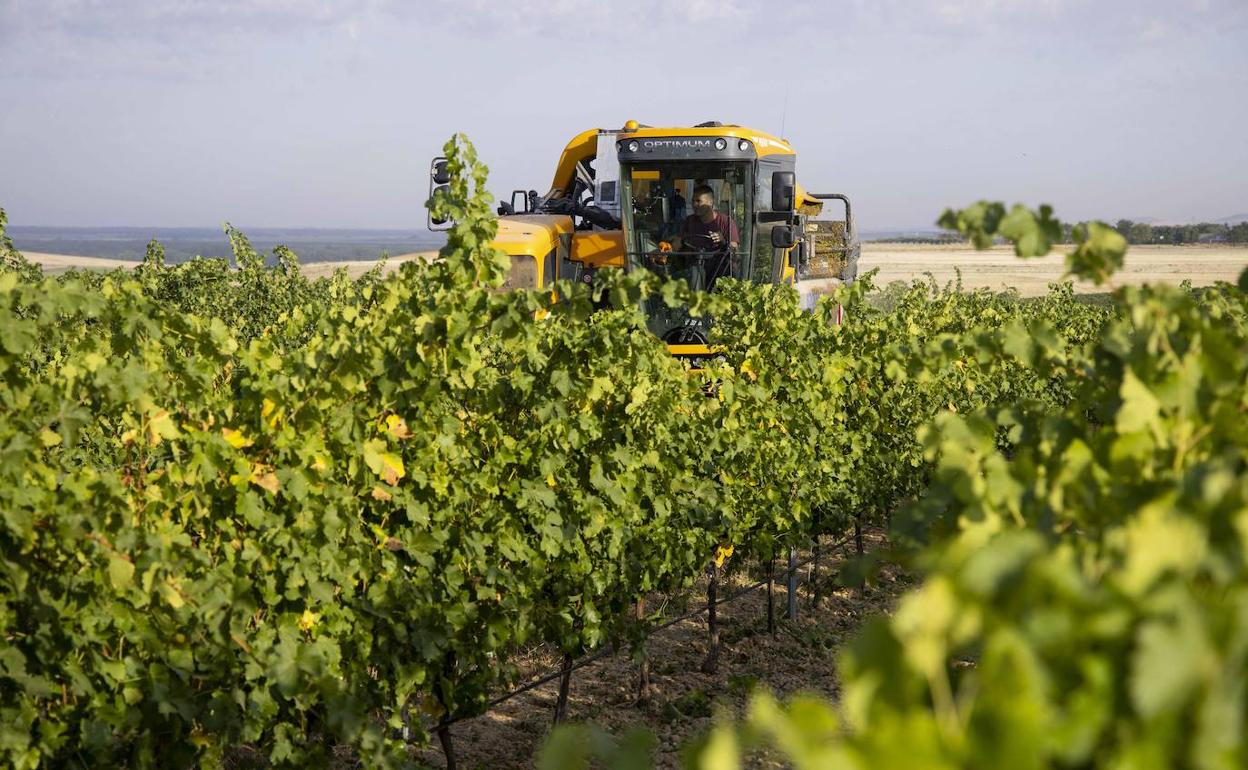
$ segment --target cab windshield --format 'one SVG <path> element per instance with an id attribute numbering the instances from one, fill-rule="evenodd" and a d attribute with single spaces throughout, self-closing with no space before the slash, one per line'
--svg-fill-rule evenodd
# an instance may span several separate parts
<path id="1" fill-rule="evenodd" d="M 743 279 L 751 275 L 752 198 L 753 194 L 752 163 L 740 162 L 670 161 L 630 164 L 622 168 L 622 190 L 621 201 L 630 268 L 647 269 L 665 278 L 685 279 L 694 290 L 713 291 L 719 279 L 726 277 Z"/>

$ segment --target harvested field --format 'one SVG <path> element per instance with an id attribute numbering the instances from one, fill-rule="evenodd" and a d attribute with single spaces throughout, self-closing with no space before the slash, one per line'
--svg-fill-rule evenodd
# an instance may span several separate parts
<path id="1" fill-rule="evenodd" d="M 45 273 L 59 273 L 71 269 L 112 270 L 118 268 L 132 268 L 138 265 L 138 262 L 127 260 L 45 253 L 24 251 L 23 255 L 32 263 L 41 265 Z"/>
<path id="2" fill-rule="evenodd" d="M 863 243 L 858 274 L 879 268 L 876 285 L 883 286 L 893 281 L 925 280 L 929 271 L 940 285 L 955 280 L 960 268 L 964 287 L 999 289 L 1013 286 L 1024 296 L 1044 295 L 1049 283 L 1060 280 L 1065 269 L 1064 256 L 1072 247 L 1064 245 L 1046 257 L 1023 260 L 1015 256 L 1011 247 L 997 247 L 982 252 L 964 245 L 947 246 L 919 244 Z M 1248 247 L 1220 246 L 1130 246 L 1124 266 L 1114 277 L 1116 284 L 1167 283 L 1176 284 L 1189 279 L 1194 286 L 1210 285 L 1220 280 L 1234 282 L 1248 263 Z M 1076 283 L 1076 292 L 1102 292 L 1107 289 L 1087 283 Z"/>
<path id="3" fill-rule="evenodd" d="M 111 270 L 117 268 L 132 268 L 140 264 L 135 261 L 95 257 L 29 252 L 23 252 L 24 256 L 30 261 L 41 265 L 46 273 L 55 274 L 71 269 Z M 345 268 L 351 277 L 358 277 L 377 264 L 377 260 L 357 260 L 353 261 L 319 262 L 301 263 L 301 270 L 307 276 L 313 278 L 332 275 L 338 268 Z M 423 251 L 390 256 L 385 263 L 387 271 L 395 270 L 402 263 L 418 259 L 431 259 L 437 255 L 437 251 Z"/>
<path id="4" fill-rule="evenodd" d="M 863 243 L 859 274 L 879 268 L 876 284 L 882 287 L 893 281 L 925 280 L 929 271 L 940 285 L 954 280 L 960 268 L 964 287 L 999 289 L 1014 287 L 1025 297 L 1045 294 L 1049 283 L 1059 281 L 1064 271 L 1064 256 L 1071 246 L 1059 246 L 1049 256 L 1033 259 L 1018 259 L 1008 246 L 979 251 L 964 245 Z M 1248 247 L 1220 246 L 1132 246 L 1127 255 L 1125 267 L 1114 277 L 1117 284 L 1136 284 L 1148 282 L 1178 283 L 1188 279 L 1196 286 L 1210 285 L 1220 280 L 1234 282 L 1248 263 Z M 122 260 L 28 252 L 27 258 L 44 266 L 45 272 L 56 273 L 71 268 L 104 269 L 133 266 L 138 263 Z M 305 263 L 300 267 L 310 277 L 328 276 L 339 268 L 346 268 L 350 275 L 359 276 L 373 266 L 374 260 Z M 436 251 L 424 251 L 392 256 L 387 262 L 387 269 L 394 269 L 406 260 L 434 258 Z M 1082 283 L 1075 286 L 1078 292 L 1104 292 L 1105 288 Z"/>

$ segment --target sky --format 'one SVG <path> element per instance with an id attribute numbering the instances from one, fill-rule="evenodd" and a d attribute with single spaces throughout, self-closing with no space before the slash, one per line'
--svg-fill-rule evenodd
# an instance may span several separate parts
<path id="1" fill-rule="evenodd" d="M 504 198 L 514 188 L 548 189 L 562 146 L 584 128 L 617 128 L 630 119 L 657 126 L 721 120 L 783 135 L 796 146 L 799 182 L 810 191 L 848 193 L 861 229 L 929 227 L 943 209 L 985 198 L 1054 206 L 1062 219 L 1208 220 L 1248 213 L 1248 0 L 630 0 L 256 0 L 0 0 L 0 202 L 13 224 L 75 226 L 197 226 L 423 228 L 429 161 L 455 131 L 467 134 L 491 170 L 490 189 Z"/>

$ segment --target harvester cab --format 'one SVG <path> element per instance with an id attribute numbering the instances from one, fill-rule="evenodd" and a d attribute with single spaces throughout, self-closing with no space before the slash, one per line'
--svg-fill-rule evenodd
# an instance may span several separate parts
<path id="1" fill-rule="evenodd" d="M 561 278 L 589 283 L 600 269 L 648 270 L 668 279 L 684 279 L 694 289 L 712 291 L 723 277 L 762 283 L 787 283 L 797 287 L 805 306 L 856 275 L 858 245 L 849 199 L 841 194 L 807 194 L 796 181 L 796 153 L 786 140 L 740 126 L 709 122 L 690 127 L 655 128 L 630 121 L 618 130 L 590 129 L 573 138 L 563 152 L 549 191 L 542 197 L 518 189 L 499 209 L 499 232 L 493 245 L 509 255 L 512 263 L 507 288 L 539 288 Z M 707 319 L 693 318 L 683 308 L 671 308 L 655 297 L 644 306 L 649 327 L 676 355 L 698 357 L 709 355 Z M 819 219 L 826 200 L 840 200 L 844 205 L 843 220 Z M 445 164 L 436 158 L 431 168 L 430 189 L 445 182 Z"/>

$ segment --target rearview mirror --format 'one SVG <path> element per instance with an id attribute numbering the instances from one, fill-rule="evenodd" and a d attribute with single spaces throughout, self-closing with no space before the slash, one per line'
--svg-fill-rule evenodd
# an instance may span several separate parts
<path id="1" fill-rule="evenodd" d="M 771 198 L 771 207 L 773 211 L 782 212 L 790 212 L 795 210 L 795 173 L 790 171 L 776 171 L 772 173 Z"/>
<path id="2" fill-rule="evenodd" d="M 434 161 L 431 174 L 434 184 L 439 185 L 445 185 L 449 183 L 450 177 L 447 160 L 443 159 L 438 159 Z"/>
<path id="3" fill-rule="evenodd" d="M 786 226 L 777 226 L 772 228 L 771 233 L 771 243 L 773 248 L 778 249 L 791 249 L 796 243 L 796 237 L 793 228 Z"/>
<path id="4" fill-rule="evenodd" d="M 444 157 L 436 157 L 431 162 L 429 175 L 429 193 L 430 202 L 440 190 L 444 195 L 450 192 L 449 184 L 451 180 L 448 165 L 448 160 Z M 430 230 L 445 230 L 449 220 L 434 217 L 430 209 L 427 213 L 427 225 Z"/>
<path id="5" fill-rule="evenodd" d="M 430 199 L 431 199 L 440 193 L 443 195 L 448 195 L 450 191 L 449 185 L 444 184 L 436 187 L 431 191 Z M 450 220 L 437 218 L 430 212 L 429 216 L 431 225 L 439 226 L 445 224 Z"/>

